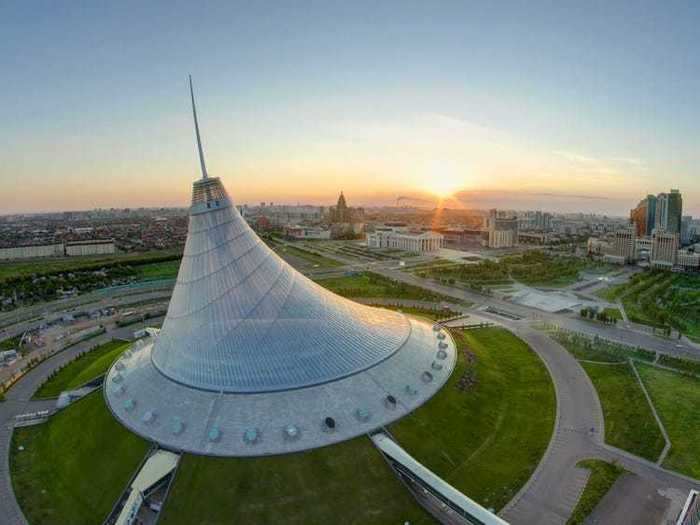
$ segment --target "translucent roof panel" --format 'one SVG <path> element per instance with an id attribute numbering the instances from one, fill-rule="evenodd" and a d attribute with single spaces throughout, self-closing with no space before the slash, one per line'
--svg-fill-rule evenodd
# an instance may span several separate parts
<path id="1" fill-rule="evenodd" d="M 333 294 L 296 271 L 272 251 L 252 230 L 231 203 L 218 178 L 195 181 L 188 235 L 178 276 L 165 321 L 153 349 L 152 362 L 160 372 L 176 381 L 199 389 L 243 393 L 267 392 L 300 388 L 332 381 L 364 370 L 389 357 L 403 345 L 410 335 L 411 325 L 402 314 L 361 305 Z"/>

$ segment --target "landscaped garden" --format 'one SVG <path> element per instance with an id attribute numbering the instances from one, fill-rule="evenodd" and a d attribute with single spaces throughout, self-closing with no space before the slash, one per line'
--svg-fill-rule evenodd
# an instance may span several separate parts
<path id="1" fill-rule="evenodd" d="M 115 420 L 105 405 L 101 392 L 95 392 L 65 409 L 43 424 L 15 429 L 13 434 L 10 458 L 12 481 L 16 497 L 29 522 L 33 525 L 99 525 L 105 519 L 148 450 L 149 444 L 129 431 Z"/>
<path id="2" fill-rule="evenodd" d="M 526 343 L 502 328 L 484 328 L 465 331 L 452 331 L 458 346 L 458 359 L 455 370 L 442 390 L 415 412 L 390 426 L 390 431 L 401 445 L 419 461 L 471 498 L 488 508 L 500 510 L 530 477 L 548 446 L 552 434 L 556 409 L 553 385 L 544 365 Z"/>
<path id="3" fill-rule="evenodd" d="M 56 397 L 63 391 L 74 389 L 106 373 L 111 365 L 130 345 L 129 341 L 114 340 L 97 347 L 83 354 L 63 367 L 54 372 L 41 386 L 34 395 L 35 398 L 51 398 Z"/>
<path id="4" fill-rule="evenodd" d="M 628 282 L 611 287 L 599 292 L 600 296 L 608 300 L 621 300 L 628 317 L 631 321 L 667 330 L 674 328 L 696 341 L 700 341 L 700 276 L 659 271 L 648 271 L 635 274 Z"/>
<path id="5" fill-rule="evenodd" d="M 416 274 L 422 277 L 433 278 L 452 283 L 461 283 L 473 288 L 485 287 L 511 283 L 515 281 L 532 286 L 560 287 L 569 285 L 579 280 L 581 271 L 592 271 L 603 272 L 611 269 L 608 265 L 585 259 L 562 256 L 553 256 L 537 250 L 531 250 L 522 254 L 503 257 L 497 262 L 485 260 L 476 264 L 455 264 L 435 267 L 429 266 L 418 268 Z"/>

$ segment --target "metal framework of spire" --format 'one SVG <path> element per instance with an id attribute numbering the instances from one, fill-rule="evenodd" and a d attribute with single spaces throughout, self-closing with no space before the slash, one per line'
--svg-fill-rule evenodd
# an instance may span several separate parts
<path id="1" fill-rule="evenodd" d="M 201 170 L 203 179 L 208 179 L 208 174 L 206 168 L 202 144 L 200 134 L 198 123 L 195 100 L 193 92 L 193 88 L 191 75 L 188 75 L 189 79 L 189 84 L 191 96 L 192 108 L 194 120 L 196 135 L 199 157 Z"/>

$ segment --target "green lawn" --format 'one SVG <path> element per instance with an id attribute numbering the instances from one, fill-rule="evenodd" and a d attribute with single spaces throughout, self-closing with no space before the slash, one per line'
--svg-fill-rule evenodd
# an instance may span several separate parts
<path id="1" fill-rule="evenodd" d="M 638 364 L 637 369 L 654 403 L 656 409 L 668 433 L 672 445 L 669 453 L 664 462 L 664 466 L 695 478 L 700 478 L 700 379 L 642 364 Z"/>
<path id="2" fill-rule="evenodd" d="M 0 351 L 15 350 L 20 351 L 19 345 L 22 335 L 18 335 L 11 338 L 3 339 L 0 343 Z"/>
<path id="3" fill-rule="evenodd" d="M 84 270 L 89 269 L 98 269 L 105 266 L 120 264 L 138 265 L 147 263 L 152 260 L 158 260 L 171 257 L 179 259 L 180 252 L 173 250 L 165 250 L 142 253 L 120 254 L 80 257 L 45 258 L 22 261 L 4 262 L 0 264 L 0 282 L 6 279 L 30 276 L 36 274 L 42 275 L 59 272 Z"/>
<path id="4" fill-rule="evenodd" d="M 288 245 L 282 245 L 276 250 L 280 256 L 284 256 L 285 253 L 302 259 L 315 266 L 322 268 L 334 268 L 343 266 L 343 263 L 337 261 L 321 255 L 307 251 L 297 247 Z"/>
<path id="5" fill-rule="evenodd" d="M 160 525 L 288 524 L 304 525 L 340 523 L 345 524 L 401 524 L 422 519 L 432 522 L 397 478 L 368 438 L 361 437 L 337 445 L 289 455 L 254 458 L 217 458 L 187 455 L 183 458 L 161 519 Z"/>
<path id="6" fill-rule="evenodd" d="M 128 431 L 115 420 L 105 405 L 101 392 L 95 392 L 56 415 L 49 422 L 36 426 L 16 429 L 13 434 L 10 464 L 14 490 L 20 505 L 31 525 L 100 525 L 110 511 L 148 450 L 148 443 Z M 24 446 L 23 452 L 17 449 Z"/>
<path id="7" fill-rule="evenodd" d="M 57 372 L 36 391 L 34 398 L 49 398 L 56 397 L 63 391 L 76 388 L 97 377 L 103 375 L 120 354 L 126 350 L 131 343 L 123 340 L 113 340 L 86 353 L 68 364 Z"/>
<path id="8" fill-rule="evenodd" d="M 447 309 L 435 309 L 416 307 L 411 307 L 399 305 L 394 305 L 376 304 L 375 307 L 388 309 L 390 310 L 399 311 L 405 314 L 426 319 L 432 321 L 434 321 L 451 318 L 461 314 L 462 313 Z"/>
<path id="9" fill-rule="evenodd" d="M 609 490 L 615 482 L 625 471 L 619 466 L 595 459 L 581 460 L 577 466 L 590 470 L 590 476 L 586 486 L 569 520 L 567 521 L 567 525 L 582 525 L 587 517 Z"/>
<path id="10" fill-rule="evenodd" d="M 392 280 L 381 275 L 370 272 L 364 272 L 356 274 L 340 277 L 326 278 L 318 280 L 318 284 L 342 296 L 349 297 L 378 298 L 389 298 L 428 301 L 444 301 L 456 302 L 456 299 L 443 296 L 420 287 Z"/>
<path id="11" fill-rule="evenodd" d="M 459 348 L 457 365 L 448 382 L 438 394 L 411 415 L 390 426 L 390 430 L 401 445 L 419 461 L 467 495 L 488 508 L 501 509 L 530 477 L 547 447 L 552 434 L 556 409 L 553 385 L 544 365 L 538 357 L 523 341 L 502 328 L 484 328 L 462 332 L 453 332 Z M 460 379 L 466 374 L 475 381 L 465 390 L 459 388 Z M 467 348 L 476 356 L 475 363 L 469 364 L 463 354 Z"/>
<path id="12" fill-rule="evenodd" d="M 594 384 L 602 405 L 605 422 L 605 441 L 609 444 L 655 462 L 664 448 L 665 442 L 644 394 L 633 371 L 628 363 L 614 364 L 597 364 L 585 362 L 581 364 Z"/>
<path id="13" fill-rule="evenodd" d="M 141 265 L 135 267 L 136 273 L 136 277 L 138 280 L 147 281 L 165 279 L 173 279 L 177 277 L 181 261 L 179 260 L 173 260 L 161 262 Z"/>

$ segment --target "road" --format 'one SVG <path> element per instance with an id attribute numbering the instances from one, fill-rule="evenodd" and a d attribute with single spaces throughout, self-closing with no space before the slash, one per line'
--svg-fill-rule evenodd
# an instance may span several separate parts
<path id="1" fill-rule="evenodd" d="M 512 313 L 525 319 L 545 321 L 557 324 L 563 328 L 595 336 L 595 335 L 624 344 L 638 346 L 665 354 L 700 359 L 700 348 L 687 343 L 670 340 L 655 336 L 648 333 L 628 328 L 618 325 L 605 325 L 601 323 L 586 321 L 561 314 L 555 314 L 516 304 L 494 297 L 489 297 L 466 290 L 443 285 L 435 281 L 424 279 L 407 272 L 378 265 L 372 267 L 372 271 L 398 281 L 421 287 L 440 294 L 457 299 L 469 301 L 481 307 L 490 306 Z"/>
<path id="2" fill-rule="evenodd" d="M 543 333 L 532 329 L 526 321 L 510 321 L 495 315 L 480 315 L 472 317 L 476 323 L 481 319 L 500 323 L 528 343 L 544 362 L 553 380 L 557 397 L 557 413 L 553 438 L 544 456 L 529 481 L 501 512 L 503 518 L 515 525 L 564 525 L 571 514 L 588 479 L 588 472 L 575 466 L 582 459 L 595 458 L 618 462 L 629 471 L 637 475 L 650 485 L 661 491 L 686 492 L 692 488 L 700 489 L 700 481 L 691 479 L 662 468 L 657 465 L 605 444 L 604 439 L 604 420 L 599 398 L 589 378 L 575 358 L 560 345 Z"/>
<path id="3" fill-rule="evenodd" d="M 0 403 L 0 516 L 2 525 L 26 525 L 26 520 L 15 498 L 11 483 L 9 464 L 9 457 L 12 423 L 15 416 L 19 414 L 52 408 L 55 406 L 55 400 L 31 400 L 32 395 L 53 371 L 67 363 L 92 346 L 106 342 L 114 338 L 130 338 L 131 334 L 143 325 L 138 324 L 116 329 L 102 335 L 75 345 L 49 358 L 38 365 L 17 382 L 6 394 L 6 400 Z M 148 322 L 160 322 L 162 319 L 155 319 Z"/>
<path id="4" fill-rule="evenodd" d="M 662 491 L 700 489 L 700 483 L 666 470 L 657 465 L 605 444 L 603 417 L 599 399 L 588 377 L 577 361 L 557 343 L 530 326 L 530 321 L 539 320 L 553 322 L 565 328 L 674 355 L 700 357 L 700 349 L 688 346 L 676 347 L 674 343 L 645 333 L 619 326 L 600 325 L 560 315 L 546 313 L 496 298 L 483 296 L 469 291 L 445 286 L 397 269 L 394 262 L 371 265 L 371 270 L 392 279 L 422 287 L 455 299 L 471 301 L 478 306 L 468 309 L 477 323 L 481 320 L 499 323 L 526 341 L 545 363 L 553 380 L 557 396 L 557 415 L 553 437 L 545 454 L 529 481 L 502 511 L 503 517 L 514 524 L 564 524 L 575 506 L 588 478 L 588 472 L 575 466 L 580 459 L 593 458 L 616 461 L 650 485 Z M 25 523 L 11 491 L 7 461 L 9 442 L 8 422 L 18 413 L 40 409 L 39 402 L 30 401 L 31 395 L 52 370 L 83 350 L 81 344 L 51 358 L 26 375 L 7 395 L 8 400 L 0 405 L 0 453 L 4 459 L 0 479 L 0 515 L 10 517 L 12 523 Z M 520 321 L 481 311 L 478 307 L 489 305 L 523 317 Z M 84 342 L 85 346 L 95 344 L 99 339 Z M 100 337 L 105 340 L 116 333 L 112 332 Z M 351 267 L 366 268 L 367 264 L 355 264 Z M 133 326 L 122 329 L 132 333 Z"/>

